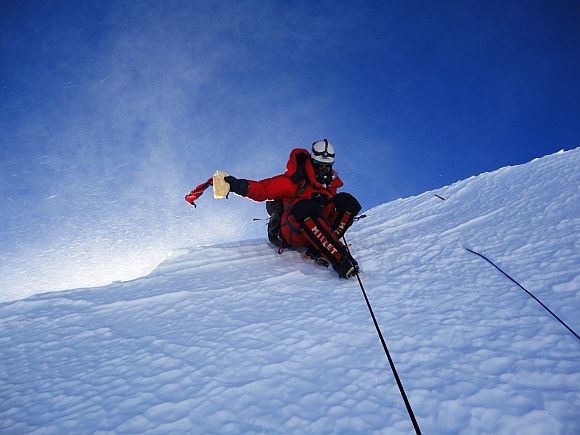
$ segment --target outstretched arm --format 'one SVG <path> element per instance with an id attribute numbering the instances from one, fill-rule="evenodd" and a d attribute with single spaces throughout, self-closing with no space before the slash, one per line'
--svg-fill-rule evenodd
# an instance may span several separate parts
<path id="1" fill-rule="evenodd" d="M 230 184 L 230 190 L 238 195 L 246 197 L 256 201 L 261 201 L 290 198 L 295 194 L 297 188 L 290 178 L 285 175 L 279 175 L 274 177 L 258 181 L 240 179 L 230 176 L 225 177 L 224 180 Z"/>

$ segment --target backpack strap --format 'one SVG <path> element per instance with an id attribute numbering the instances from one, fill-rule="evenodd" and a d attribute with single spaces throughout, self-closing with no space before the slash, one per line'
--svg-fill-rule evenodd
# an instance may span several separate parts
<path id="1" fill-rule="evenodd" d="M 304 179 L 301 184 L 301 185 L 294 196 L 293 197 L 289 202 L 289 204 L 292 204 L 297 197 L 304 192 L 306 188 L 308 185 L 308 180 Z M 288 212 L 286 219 L 286 223 L 292 232 L 297 233 L 303 232 L 301 228 L 299 228 L 295 227 L 289 220 L 290 215 Z"/>
<path id="2" fill-rule="evenodd" d="M 265 204 L 270 217 L 268 223 L 268 238 L 270 242 L 279 248 L 277 253 L 281 254 L 285 248 L 292 246 L 282 237 L 281 230 L 281 219 L 284 212 L 284 203 L 281 201 L 270 201 Z M 304 179 L 295 194 L 287 204 L 292 204 L 297 197 L 304 192 L 308 184 L 307 179 Z M 289 220 L 289 214 L 287 214 L 286 223 L 292 232 L 299 233 L 303 230 L 296 228 Z"/>

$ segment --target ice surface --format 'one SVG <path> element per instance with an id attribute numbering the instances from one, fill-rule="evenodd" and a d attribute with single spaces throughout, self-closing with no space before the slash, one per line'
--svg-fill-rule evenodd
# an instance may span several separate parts
<path id="1" fill-rule="evenodd" d="M 143 278 L 98 288 L 44 294 L 0 305 L 0 433 L 278 433 L 412 433 L 412 427 L 356 281 L 338 280 L 334 272 L 308 263 L 297 250 L 278 255 L 263 239 L 183 250 Z M 423 433 L 580 434 L 580 342 L 526 294 L 486 262 L 463 249 L 468 247 L 488 256 L 546 304 L 578 333 L 580 329 L 580 148 L 469 179 L 441 189 L 374 208 L 347 234 L 351 249 L 363 267 L 362 280 Z"/>

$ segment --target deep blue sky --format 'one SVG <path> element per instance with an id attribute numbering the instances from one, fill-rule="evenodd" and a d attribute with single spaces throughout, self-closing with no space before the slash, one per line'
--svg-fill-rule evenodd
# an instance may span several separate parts
<path id="1" fill-rule="evenodd" d="M 365 209 L 398 198 L 417 194 L 475 175 L 580 145 L 580 3 L 576 1 L 384 1 L 277 2 L 255 1 L 4 1 L 0 2 L 0 212 L 0 286 L 29 285 L 31 262 L 47 274 L 65 266 L 76 270 L 76 281 L 59 274 L 63 286 L 72 286 L 88 275 L 123 277 L 122 267 L 137 269 L 177 247 L 263 236 L 264 228 L 250 220 L 263 215 L 263 206 L 236 198 L 219 202 L 205 195 L 195 211 L 182 200 L 184 194 L 219 168 L 239 177 L 260 179 L 282 172 L 290 150 L 325 137 L 336 145 L 337 167 L 349 191 L 359 198 Z"/>

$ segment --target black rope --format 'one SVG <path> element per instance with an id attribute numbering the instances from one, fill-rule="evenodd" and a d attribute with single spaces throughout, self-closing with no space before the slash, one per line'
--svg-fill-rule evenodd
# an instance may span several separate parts
<path id="1" fill-rule="evenodd" d="M 408 413 L 414 428 L 417 435 L 421 435 L 421 432 L 410 403 L 404 389 L 389 351 L 375 316 L 363 285 L 357 269 L 355 274 L 361 289 L 369 311 L 371 315 L 374 325 L 378 334 L 392 371 L 404 402 Z M 343 235 L 343 238 L 347 251 L 350 255 L 346 239 Z"/>
<path id="2" fill-rule="evenodd" d="M 539 299 L 526 289 L 514 279 L 505 272 L 498 266 L 493 262 L 485 256 L 479 253 L 468 248 L 464 248 L 468 251 L 484 259 L 493 266 L 514 283 L 517 285 L 535 300 L 547 311 L 566 328 L 578 339 L 580 340 L 580 336 L 573 330 L 543 303 Z"/>

